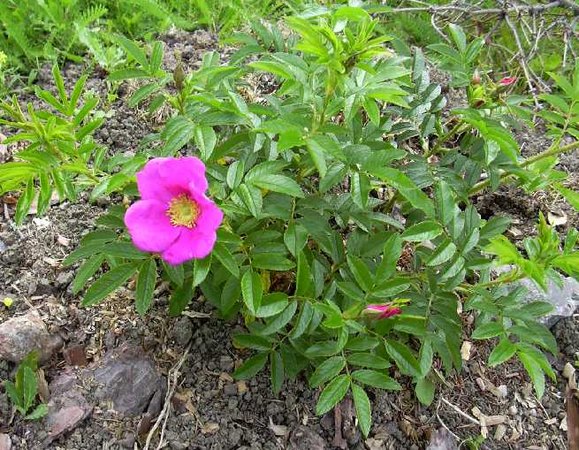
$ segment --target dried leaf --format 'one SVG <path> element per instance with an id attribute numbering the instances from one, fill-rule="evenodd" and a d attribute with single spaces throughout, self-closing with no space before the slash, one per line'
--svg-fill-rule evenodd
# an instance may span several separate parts
<path id="1" fill-rule="evenodd" d="M 286 426 L 282 425 L 278 425 L 274 424 L 272 419 L 273 418 L 269 417 L 269 424 L 268 428 L 277 436 L 278 436 L 282 437 L 287 435 L 288 433 L 288 429 Z"/>

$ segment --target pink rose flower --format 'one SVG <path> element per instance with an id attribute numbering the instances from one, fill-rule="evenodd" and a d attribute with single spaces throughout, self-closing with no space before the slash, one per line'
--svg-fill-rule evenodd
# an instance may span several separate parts
<path id="1" fill-rule="evenodd" d="M 396 315 L 401 314 L 402 310 L 398 307 L 391 304 L 370 304 L 365 308 L 365 312 L 369 314 L 378 314 L 378 319 L 383 319 L 391 317 Z"/>
<path id="2" fill-rule="evenodd" d="M 499 81 L 499 85 L 503 86 L 507 86 L 511 85 L 516 82 L 517 78 L 515 77 L 504 77 Z"/>
<path id="3" fill-rule="evenodd" d="M 205 174 L 205 167 L 202 161 L 195 157 L 157 158 L 150 160 L 141 171 L 137 173 L 137 184 L 141 198 L 127 209 L 124 220 L 134 245 L 141 251 L 159 253 L 164 261 L 172 265 L 177 265 L 192 259 L 202 259 L 210 253 L 216 241 L 216 232 L 223 219 L 223 212 L 205 194 L 208 184 Z"/>

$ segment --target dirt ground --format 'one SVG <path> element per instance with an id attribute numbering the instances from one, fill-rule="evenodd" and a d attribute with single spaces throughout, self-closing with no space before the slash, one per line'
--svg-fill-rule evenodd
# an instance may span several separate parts
<path id="1" fill-rule="evenodd" d="M 232 347 L 231 335 L 242 327 L 240 323 L 225 322 L 215 317 L 210 306 L 198 299 L 189 306 L 189 315 L 174 319 L 167 315 L 167 293 L 160 292 L 152 309 L 144 319 L 134 311 L 131 289 L 122 289 L 97 307 L 81 309 L 79 296 L 72 295 L 70 284 L 77 268 L 64 268 L 61 262 L 114 199 L 104 199 L 91 205 L 86 198 L 78 203 L 54 205 L 42 219 L 30 215 L 24 225 L 16 230 L 8 221 L 13 206 L 0 204 L 0 298 L 11 297 L 16 301 L 10 309 L 0 305 L 0 323 L 33 309 L 39 312 L 51 333 L 62 338 L 64 349 L 79 346 L 84 349 L 89 364 L 99 363 L 106 354 L 126 344 L 142 347 L 175 390 L 165 428 L 168 449 L 329 449 L 338 447 L 354 449 L 424 449 L 434 429 L 447 428 L 464 440 L 476 438 L 482 431 L 489 435 L 479 449 L 566 449 L 564 387 L 560 372 L 566 362 L 574 361 L 579 351 L 579 316 L 563 319 L 553 329 L 560 351 L 552 361 L 558 375 L 558 383 L 548 381 L 544 397 L 540 401 L 535 398 L 528 378 L 521 365 L 513 361 L 492 370 L 485 366 L 490 348 L 474 341 L 463 371 L 439 383 L 434 403 L 429 407 L 421 406 L 415 399 L 408 381 L 395 371 L 393 375 L 407 388 L 398 393 L 371 391 L 374 424 L 369 439 L 364 440 L 356 430 L 348 401 L 342 404 L 340 410 L 319 418 L 314 413 L 318 391 L 310 389 L 304 376 L 286 384 L 277 398 L 271 393 L 268 374 L 264 373 L 247 382 L 235 382 L 231 377 L 233 370 L 248 354 Z M 49 445 L 42 444 L 45 433 L 42 422 L 34 424 L 15 418 L 10 424 L 11 410 L 4 390 L 0 394 L 0 432 L 9 434 L 15 449 L 91 449 L 142 448 L 147 432 L 141 416 L 125 417 L 102 405 L 96 405 L 90 417 Z M 507 213 L 516 219 L 510 236 L 517 240 L 531 232 L 539 212 L 563 207 L 570 218 L 564 228 L 577 225 L 577 218 L 556 199 L 543 195 L 531 196 L 507 186 L 494 194 L 480 197 L 477 202 L 482 214 Z M 142 138 L 155 130 L 157 125 L 140 112 L 124 105 L 126 89 L 122 88 L 116 101 L 105 106 L 108 118 L 105 127 L 98 131 L 97 139 L 115 152 L 135 152 Z M 175 34 L 164 37 L 168 57 L 178 48 L 188 68 L 195 68 L 204 52 L 218 47 L 215 38 L 203 31 L 190 34 Z M 61 351 L 42 367 L 48 384 L 69 368 Z M 527 131 L 520 139 L 527 154 L 542 150 L 544 137 Z M 88 88 L 101 95 L 107 91 L 105 81 L 96 73 L 88 82 Z M 484 430 L 474 422 L 479 412 L 487 416 L 497 416 L 497 423 Z M 15 366 L 0 360 L 0 380 L 12 379 Z M 574 178 L 577 165 L 577 155 L 570 155 L 561 164 Z M 68 82 L 75 80 L 82 68 L 70 65 L 65 72 Z M 170 370 L 183 358 L 180 376 L 173 386 Z M 40 74 L 39 84 L 50 84 L 49 70 Z M 343 422 L 337 428 L 336 418 Z"/>

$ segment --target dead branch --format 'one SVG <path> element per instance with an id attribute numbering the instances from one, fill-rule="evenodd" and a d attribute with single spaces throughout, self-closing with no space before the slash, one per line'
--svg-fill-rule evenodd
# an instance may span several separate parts
<path id="1" fill-rule="evenodd" d="M 570 0 L 557 0 L 547 4 L 539 5 L 514 4 L 510 6 L 501 8 L 481 8 L 464 5 L 455 5 L 455 4 L 394 8 L 390 10 L 377 12 L 377 14 L 406 13 L 419 12 L 428 12 L 432 14 L 439 14 L 447 12 L 456 12 L 471 16 L 488 15 L 497 15 L 501 16 L 512 15 L 518 15 L 522 13 L 534 15 L 539 14 L 548 10 L 559 7 L 571 10 L 575 14 L 579 14 L 579 5 Z"/>

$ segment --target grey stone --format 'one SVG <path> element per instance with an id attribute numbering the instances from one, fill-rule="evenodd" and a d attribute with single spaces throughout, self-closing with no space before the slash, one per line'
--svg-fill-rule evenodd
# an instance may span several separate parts
<path id="1" fill-rule="evenodd" d="M 0 253 L 4 252 L 7 248 L 6 244 L 1 240 L 0 241 Z"/>
<path id="2" fill-rule="evenodd" d="M 539 320 L 548 327 L 552 327 L 562 318 L 572 316 L 579 305 L 579 282 L 570 277 L 561 277 L 562 285 L 558 286 L 555 282 L 549 279 L 547 292 L 543 292 L 534 282 L 528 279 L 524 279 L 518 282 L 519 285 L 527 289 L 528 292 L 525 300 L 529 302 L 539 301 L 548 302 L 552 304 L 554 308 L 553 312 Z"/>
<path id="3" fill-rule="evenodd" d="M 56 283 L 61 286 L 65 286 L 72 282 L 74 276 L 73 272 L 69 271 L 65 271 L 67 272 L 60 272 L 58 276 L 57 275 Z"/>
<path id="4" fill-rule="evenodd" d="M 224 386 L 224 391 L 225 395 L 229 396 L 233 396 L 237 395 L 238 391 L 237 387 L 235 384 L 229 383 Z"/>
<path id="5" fill-rule="evenodd" d="M 188 344 L 192 337 L 193 331 L 193 323 L 189 318 L 185 317 L 181 317 L 174 322 L 172 330 L 171 335 L 174 341 L 179 345 L 184 347 Z"/>
<path id="6" fill-rule="evenodd" d="M 119 349 L 107 354 L 100 365 L 94 369 L 94 380 L 99 385 L 95 394 L 99 400 L 112 403 L 114 410 L 122 414 L 130 416 L 138 415 L 146 411 L 156 392 L 164 390 L 165 384 L 153 361 L 145 355 L 141 348 L 124 346 Z"/>
<path id="7" fill-rule="evenodd" d="M 448 431 L 442 428 L 437 430 L 432 433 L 431 438 L 426 450 L 455 450 L 458 448 L 456 442 L 454 438 Z"/>
<path id="8" fill-rule="evenodd" d="M 12 318 L 0 324 L 0 359 L 3 359 L 18 363 L 32 351 L 38 351 L 40 361 L 46 361 L 51 358 L 52 353 L 62 345 L 62 341 L 59 337 L 50 335 L 45 324 L 37 311 L 32 311 L 24 315 Z"/>
<path id="9" fill-rule="evenodd" d="M 11 439 L 9 435 L 4 433 L 0 433 L 0 450 L 11 450 L 12 446 L 12 443 Z"/>
<path id="10" fill-rule="evenodd" d="M 319 435 L 309 428 L 300 424 L 292 431 L 289 439 L 288 450 L 300 450 L 304 449 L 315 450 L 324 450 L 327 448 L 325 440 Z"/>
<path id="11" fill-rule="evenodd" d="M 72 430 L 88 417 L 92 412 L 92 407 L 87 401 L 83 395 L 76 376 L 70 372 L 64 372 L 53 380 L 50 384 L 51 398 L 48 404 L 48 414 L 44 423 L 46 423 L 48 435 L 45 442 L 49 444 L 62 435 Z"/>

